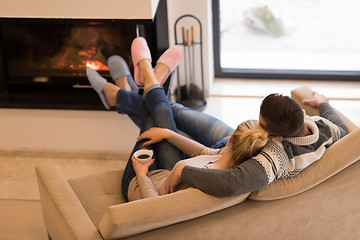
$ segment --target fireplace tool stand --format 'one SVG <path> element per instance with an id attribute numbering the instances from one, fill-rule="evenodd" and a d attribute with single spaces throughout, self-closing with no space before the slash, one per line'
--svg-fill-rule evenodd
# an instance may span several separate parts
<path id="1" fill-rule="evenodd" d="M 184 62 L 179 64 L 177 74 L 177 86 L 175 93 L 176 101 L 187 107 L 200 111 L 204 110 L 207 104 L 204 95 L 204 84 L 203 61 L 202 34 L 202 25 L 199 19 L 192 15 L 183 15 L 177 19 L 174 25 L 175 40 L 175 44 L 183 46 L 184 54 Z M 178 39 L 178 32 L 181 33 L 181 43 Z M 199 34 L 195 34 L 196 31 Z"/>

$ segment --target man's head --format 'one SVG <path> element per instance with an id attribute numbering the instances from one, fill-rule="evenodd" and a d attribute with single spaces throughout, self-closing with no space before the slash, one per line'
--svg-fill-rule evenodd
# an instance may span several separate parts
<path id="1" fill-rule="evenodd" d="M 300 105 L 288 96 L 284 96 L 280 94 L 270 94 L 263 100 L 260 109 L 260 113 L 259 120 L 261 125 L 271 134 L 276 136 L 289 137 L 300 136 L 304 128 L 304 114 Z"/>

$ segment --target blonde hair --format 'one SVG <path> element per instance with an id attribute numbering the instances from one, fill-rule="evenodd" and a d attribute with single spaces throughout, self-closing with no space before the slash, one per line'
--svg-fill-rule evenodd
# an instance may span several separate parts
<path id="1" fill-rule="evenodd" d="M 245 161 L 258 154 L 268 141 L 268 132 L 262 127 L 258 121 L 254 120 L 250 120 L 240 123 L 237 128 L 233 134 L 232 146 L 233 154 L 234 166 L 235 166 Z"/>

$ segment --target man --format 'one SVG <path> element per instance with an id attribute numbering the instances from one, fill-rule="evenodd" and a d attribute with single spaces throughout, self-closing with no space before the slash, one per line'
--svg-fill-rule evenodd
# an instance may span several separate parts
<path id="1" fill-rule="evenodd" d="M 180 182 L 184 182 L 211 195 L 220 196 L 232 196 L 254 191 L 258 190 L 276 180 L 295 176 L 311 164 L 319 159 L 324 153 L 326 148 L 342 137 L 346 135 L 348 131 L 343 121 L 336 113 L 329 104 L 327 98 L 314 92 L 313 98 L 304 101 L 304 103 L 319 108 L 320 116 L 309 117 L 305 116 L 299 104 L 287 96 L 283 96 L 278 94 L 272 94 L 266 97 L 261 104 L 259 120 L 263 127 L 268 130 L 272 136 L 267 144 L 259 154 L 234 168 L 225 170 L 217 169 L 202 169 L 185 166 L 186 167 L 177 167 L 168 178 L 166 188 L 169 193 L 176 191 L 176 187 Z"/>

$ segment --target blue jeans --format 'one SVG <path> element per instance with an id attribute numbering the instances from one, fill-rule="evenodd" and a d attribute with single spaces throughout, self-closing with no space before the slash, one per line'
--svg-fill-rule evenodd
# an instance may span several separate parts
<path id="1" fill-rule="evenodd" d="M 208 147 L 217 148 L 224 147 L 234 129 L 229 126 L 220 120 L 209 115 L 186 107 L 178 103 L 170 103 L 170 104 L 177 129 L 188 135 L 196 141 Z M 140 117 L 142 96 L 138 94 L 133 93 L 120 89 L 117 95 L 116 109 L 118 113 L 128 115 L 136 125 L 140 127 Z"/>
<path id="2" fill-rule="evenodd" d="M 153 127 L 158 127 L 171 129 L 173 131 L 177 132 L 177 130 L 170 105 L 164 92 L 161 87 L 157 87 L 148 92 L 143 101 L 140 95 L 140 99 L 135 96 L 129 95 L 129 99 L 136 97 L 133 100 L 140 100 L 140 134 Z M 161 141 L 161 142 L 154 144 L 150 147 L 154 150 L 154 157 L 155 161 L 149 168 L 149 170 L 162 169 L 166 169 L 171 170 L 178 161 L 184 159 L 184 154 L 174 146 L 165 140 Z M 134 152 L 142 148 L 142 144 L 148 140 L 143 140 L 136 143 L 126 165 L 123 176 L 122 183 L 122 192 L 127 199 L 128 188 L 131 181 L 136 175 L 136 174 L 133 168 L 131 157 Z M 121 96 L 117 100 L 121 101 Z"/>

